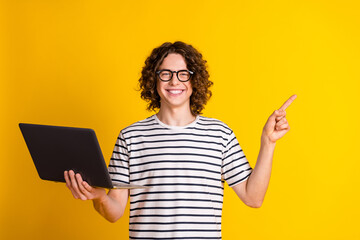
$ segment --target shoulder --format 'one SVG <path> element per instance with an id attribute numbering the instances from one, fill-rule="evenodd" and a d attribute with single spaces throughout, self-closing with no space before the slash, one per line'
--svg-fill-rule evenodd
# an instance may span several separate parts
<path id="1" fill-rule="evenodd" d="M 153 115 L 147 118 L 136 122 L 128 126 L 121 130 L 120 134 L 122 134 L 124 135 L 134 131 L 145 130 L 152 127 L 153 126 L 157 125 L 157 123 L 155 119 L 155 115 Z"/>
<path id="2" fill-rule="evenodd" d="M 216 129 L 228 135 L 230 135 L 234 132 L 232 130 L 227 124 L 220 120 L 213 118 L 202 116 L 200 114 L 198 121 L 198 125 L 201 127 L 211 129 Z"/>

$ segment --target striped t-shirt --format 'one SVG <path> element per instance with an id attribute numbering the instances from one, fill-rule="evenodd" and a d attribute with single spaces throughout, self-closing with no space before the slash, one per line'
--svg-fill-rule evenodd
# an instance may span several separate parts
<path id="1" fill-rule="evenodd" d="M 130 212 L 129 233 L 130 239 L 160 239 L 164 240 L 183 239 L 221 239 L 221 221 L 224 186 L 224 181 L 233 186 L 247 179 L 252 170 L 232 130 L 225 124 L 218 120 L 198 115 L 195 121 L 186 126 L 180 127 L 165 125 L 154 115 L 147 119 L 137 122 L 122 130 L 116 142 L 108 169 L 113 182 L 150 186 L 148 189 L 130 189 Z"/>

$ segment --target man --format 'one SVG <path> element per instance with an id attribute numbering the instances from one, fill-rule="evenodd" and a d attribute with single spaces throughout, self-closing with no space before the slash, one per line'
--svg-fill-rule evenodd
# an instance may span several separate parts
<path id="1" fill-rule="evenodd" d="M 182 42 L 166 43 L 154 49 L 145 62 L 140 81 L 141 97 L 149 103 L 148 110 L 159 110 L 155 115 L 131 125 L 120 132 L 108 169 L 113 182 L 130 183 L 151 187 L 147 189 L 114 189 L 106 193 L 105 189 L 91 187 L 77 174 L 72 171 L 64 173 L 67 185 L 76 199 L 92 200 L 96 210 L 110 222 L 116 222 L 123 214 L 130 194 L 130 239 L 221 239 L 221 215 L 223 200 L 224 180 L 233 189 L 244 203 L 251 207 L 261 207 L 270 179 L 273 154 L 276 142 L 289 130 L 285 110 L 297 96 L 294 95 L 279 109 L 270 116 L 263 129 L 260 152 L 255 168 L 251 168 L 232 130 L 225 124 L 218 120 L 201 116 L 201 112 L 211 95 L 210 87 L 212 86 L 206 67 L 206 62 L 195 48 Z"/>

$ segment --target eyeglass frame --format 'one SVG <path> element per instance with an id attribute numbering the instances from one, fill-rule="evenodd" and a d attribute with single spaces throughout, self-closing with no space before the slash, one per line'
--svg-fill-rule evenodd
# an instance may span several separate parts
<path id="1" fill-rule="evenodd" d="M 161 81 L 163 82 L 167 82 L 171 81 L 172 77 L 173 79 L 173 74 L 176 73 L 177 79 L 181 82 L 188 82 L 191 78 L 193 76 L 194 72 L 186 69 L 177 71 L 172 71 L 169 69 L 164 69 L 156 71 L 156 73 Z M 169 80 L 162 80 L 160 76 L 160 73 L 164 71 L 168 71 L 171 72 L 171 76 Z M 179 72 L 183 72 L 185 71 L 191 74 L 190 75 L 190 76 L 188 80 L 180 80 L 179 76 Z"/>

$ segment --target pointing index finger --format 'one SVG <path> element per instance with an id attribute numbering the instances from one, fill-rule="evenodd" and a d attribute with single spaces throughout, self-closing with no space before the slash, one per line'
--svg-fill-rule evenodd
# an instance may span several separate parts
<path id="1" fill-rule="evenodd" d="M 297 95 L 295 95 L 297 94 L 293 95 L 278 109 L 280 110 L 284 110 L 296 99 Z"/>

